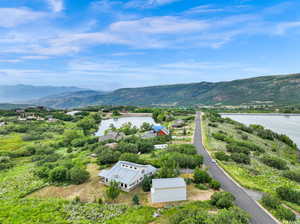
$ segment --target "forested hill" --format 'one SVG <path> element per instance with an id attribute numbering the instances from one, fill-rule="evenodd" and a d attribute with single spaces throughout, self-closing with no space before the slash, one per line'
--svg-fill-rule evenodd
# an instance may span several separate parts
<path id="1" fill-rule="evenodd" d="M 84 105 L 125 105 L 148 106 L 180 106 L 203 105 L 213 105 L 217 104 L 230 105 L 251 104 L 260 103 L 289 104 L 299 104 L 300 100 L 300 74 L 293 74 L 291 75 L 267 76 L 216 83 L 204 82 L 187 84 L 167 85 L 138 88 L 129 88 L 119 89 L 106 94 L 100 93 L 87 94 L 86 96 L 81 96 L 77 93 L 74 98 L 70 93 L 67 98 L 63 96 L 52 97 L 50 101 L 47 97 L 37 103 L 47 106 L 52 106 L 64 108 L 73 107 Z M 63 102 L 62 106 L 57 102 Z M 72 99 L 69 104 L 68 98 Z"/>

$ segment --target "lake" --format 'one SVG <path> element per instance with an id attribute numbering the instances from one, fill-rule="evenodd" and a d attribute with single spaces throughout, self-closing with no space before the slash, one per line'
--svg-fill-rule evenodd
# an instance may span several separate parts
<path id="1" fill-rule="evenodd" d="M 252 124 L 258 124 L 263 126 L 275 132 L 280 134 L 284 134 L 288 136 L 296 143 L 299 148 L 300 146 L 300 115 L 285 115 L 263 114 L 258 114 L 260 115 L 254 114 L 222 114 L 222 117 L 228 117 L 239 122 L 247 125 Z"/>
<path id="2" fill-rule="evenodd" d="M 136 117 L 132 116 L 134 117 L 126 117 L 116 118 L 104 120 L 103 119 L 100 125 L 98 130 L 95 135 L 98 136 L 103 136 L 105 131 L 105 130 L 109 129 L 110 125 L 113 124 L 116 128 L 120 128 L 123 124 L 131 122 L 133 126 L 135 126 L 139 129 L 144 122 L 156 125 L 156 124 L 153 118 L 149 116 L 144 116 Z"/>

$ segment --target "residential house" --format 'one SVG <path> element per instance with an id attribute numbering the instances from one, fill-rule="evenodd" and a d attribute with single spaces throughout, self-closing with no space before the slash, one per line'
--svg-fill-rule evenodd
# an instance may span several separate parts
<path id="1" fill-rule="evenodd" d="M 156 126 L 152 126 L 152 129 L 157 136 L 161 136 L 168 135 L 170 134 L 168 129 L 166 127 L 159 125 L 154 125 Z"/>
<path id="2" fill-rule="evenodd" d="M 125 134 L 123 132 L 119 132 L 109 131 L 107 134 L 99 137 L 99 142 L 105 141 L 107 140 L 111 140 L 118 141 L 124 138 L 125 136 Z"/>
<path id="3" fill-rule="evenodd" d="M 178 120 L 174 121 L 174 123 L 172 125 L 173 128 L 179 128 L 184 126 L 185 124 L 186 123 L 182 120 Z"/>
<path id="4" fill-rule="evenodd" d="M 143 139 L 147 139 L 154 138 L 157 136 L 155 132 L 151 130 L 152 131 L 148 131 L 142 134 L 141 138 Z"/>
<path id="5" fill-rule="evenodd" d="M 139 185 L 143 180 L 145 176 L 150 176 L 154 175 L 157 170 L 156 168 L 150 165 L 142 165 L 130 162 L 124 161 L 120 161 L 114 165 L 110 170 L 102 170 L 99 174 L 101 180 L 104 184 L 109 185 L 111 181 L 115 181 L 119 183 L 119 187 L 124 191 L 128 192 L 130 191 Z"/>
<path id="6" fill-rule="evenodd" d="M 182 201 L 187 200 L 187 193 L 186 184 L 183 178 L 165 178 L 163 179 L 153 179 L 152 182 L 151 195 L 151 199 L 152 203 L 172 202 L 177 201 Z"/>

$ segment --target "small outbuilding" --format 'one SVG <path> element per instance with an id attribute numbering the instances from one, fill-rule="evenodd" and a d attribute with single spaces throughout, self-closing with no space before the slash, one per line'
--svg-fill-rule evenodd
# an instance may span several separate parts
<path id="1" fill-rule="evenodd" d="M 183 178 L 165 178 L 163 179 L 153 179 L 152 182 L 151 195 L 151 199 L 152 203 L 172 202 L 177 201 L 182 201 L 187 200 L 187 193 L 186 184 Z"/>

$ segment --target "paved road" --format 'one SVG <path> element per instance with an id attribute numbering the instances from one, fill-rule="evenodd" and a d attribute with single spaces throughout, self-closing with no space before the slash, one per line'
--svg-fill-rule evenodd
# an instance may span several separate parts
<path id="1" fill-rule="evenodd" d="M 236 199 L 236 203 L 239 207 L 243 209 L 251 215 L 251 224 L 277 224 L 277 222 L 252 199 L 244 190 L 227 176 L 222 169 L 218 167 L 218 166 L 212 159 L 208 153 L 204 148 L 202 142 L 200 121 L 200 113 L 198 112 L 195 120 L 196 124 L 195 129 L 194 144 L 197 149 L 199 154 L 203 155 L 204 159 L 204 164 L 209 168 L 209 172 L 211 176 L 220 182 L 223 190 L 230 192 L 234 195 Z"/>

